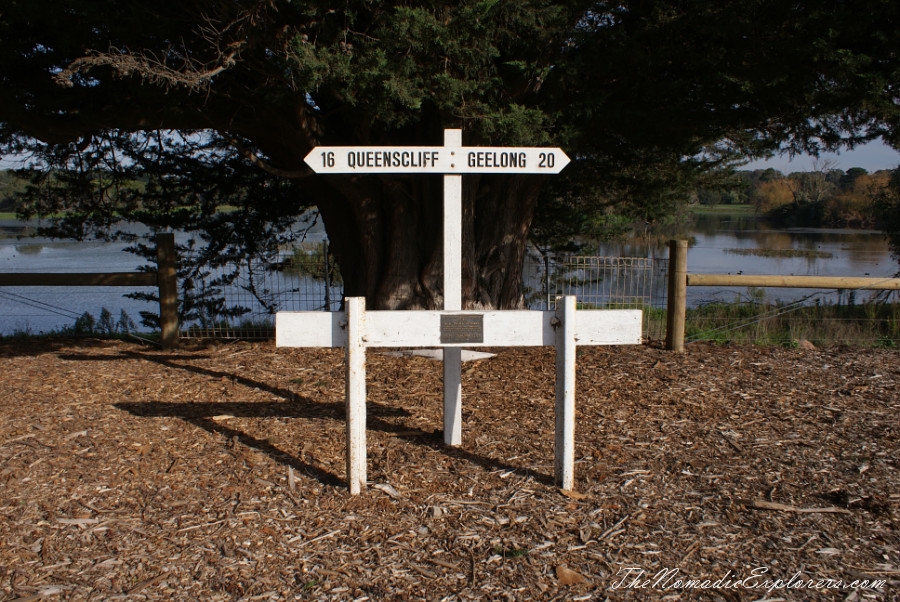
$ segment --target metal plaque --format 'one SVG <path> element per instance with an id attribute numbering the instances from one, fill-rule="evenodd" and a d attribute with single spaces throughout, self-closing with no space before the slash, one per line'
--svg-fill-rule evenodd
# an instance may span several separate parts
<path id="1" fill-rule="evenodd" d="M 479 344 L 484 342 L 483 314 L 451 315 L 442 314 L 440 317 L 440 338 L 441 344 Z"/>

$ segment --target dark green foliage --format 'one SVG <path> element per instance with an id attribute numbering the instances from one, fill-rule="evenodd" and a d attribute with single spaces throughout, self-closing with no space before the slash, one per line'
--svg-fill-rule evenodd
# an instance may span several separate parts
<path id="1" fill-rule="evenodd" d="M 271 0 L 129 3 L 9 0 L 0 16 L 0 153 L 32 152 L 40 159 L 22 215 L 65 214 L 57 233 L 77 237 L 113 230 L 118 219 L 143 221 L 154 230 L 177 228 L 197 232 L 197 256 L 208 262 L 264 255 L 292 234 L 288 221 L 314 203 L 321 212 L 349 294 L 366 296 L 374 307 L 433 306 L 440 301 L 440 189 L 439 178 L 313 177 L 301 160 L 316 145 L 440 144 L 442 128 L 463 127 L 466 145 L 561 145 L 576 161 L 550 185 L 532 176 L 467 178 L 463 234 L 469 252 L 463 257 L 467 301 L 506 307 L 521 303 L 520 272 L 529 227 L 539 245 L 554 245 L 578 235 L 611 235 L 628 222 L 661 223 L 706 178 L 740 158 L 786 148 L 797 151 L 841 147 L 880 137 L 900 147 L 900 108 L 897 98 L 900 5 L 893 0 L 784 2 L 780 0 L 620 1 L 474 0 L 454 3 L 349 1 L 342 3 Z"/>
<path id="2" fill-rule="evenodd" d="M 327 282 L 333 285 L 340 285 L 344 282 L 334 258 L 328 251 L 326 242 L 312 245 L 306 244 L 294 249 L 293 255 L 281 265 L 280 269 L 286 272 L 307 276 L 320 281 Z"/>
<path id="3" fill-rule="evenodd" d="M 227 153 L 227 145 L 214 134 L 187 136 L 157 132 L 153 137 L 145 134 L 118 134 L 116 142 L 78 153 L 79 169 L 19 172 L 30 183 L 18 197 L 20 218 L 60 214 L 58 218 L 38 230 L 42 235 L 80 239 L 89 236 L 120 239 L 132 243 L 128 249 L 152 262 L 145 269 L 153 270 L 156 257 L 155 233 L 179 230 L 190 236 L 177 244 L 180 317 L 183 323 L 207 324 L 222 318 L 234 318 L 249 312 L 249 308 L 225 306 L 223 287 L 232 283 L 240 270 L 251 274 L 264 263 L 274 264 L 281 248 L 303 235 L 296 216 L 306 209 L 304 193 L 296 180 L 273 178 L 237 157 L 223 159 L 219 153 Z M 248 289 L 272 313 L 276 309 L 263 290 L 256 290 L 251 279 Z M 158 328 L 158 316 L 152 312 L 141 312 L 143 326 Z M 128 297 L 158 303 L 157 292 L 135 292 Z M 121 223 L 143 223 L 148 229 L 140 236 L 132 229 L 119 229 Z M 111 157 L 115 148 L 120 160 Z"/>
<path id="4" fill-rule="evenodd" d="M 900 262 L 900 169 L 896 169 L 892 174 L 889 185 L 875 201 L 875 209 L 879 227 L 887 234 L 893 256 Z"/>
<path id="5" fill-rule="evenodd" d="M 88 336 L 115 337 L 136 331 L 136 325 L 123 309 L 118 320 L 114 320 L 111 313 L 108 309 L 102 308 L 99 320 L 90 313 L 86 312 L 76 319 L 72 326 L 63 328 L 61 334 L 80 337 Z"/>

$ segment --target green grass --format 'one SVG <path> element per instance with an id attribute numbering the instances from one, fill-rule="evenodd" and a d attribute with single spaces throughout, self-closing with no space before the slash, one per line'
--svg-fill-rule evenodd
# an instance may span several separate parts
<path id="1" fill-rule="evenodd" d="M 877 348 L 900 348 L 900 303 L 823 304 L 797 305 L 766 302 L 764 289 L 749 288 L 741 299 L 728 303 L 722 301 L 687 310 L 685 322 L 685 341 L 689 343 L 698 341 L 794 347 L 805 339 L 818 347 L 837 345 Z M 104 308 L 98 320 L 86 313 L 70 326 L 48 333 L 35 333 L 28 328 L 19 330 L 0 339 L 21 341 L 35 338 L 63 337 L 124 338 L 138 335 L 149 340 L 158 340 L 159 332 L 136 332 L 136 325 L 124 312 L 117 318 Z M 233 324 L 224 320 L 207 326 L 191 326 L 181 333 L 184 338 L 237 339 L 270 339 L 274 337 L 274 327 L 271 323 L 248 320 Z M 666 338 L 667 312 L 665 308 L 645 306 L 636 301 L 610 304 L 577 303 L 578 309 L 641 309 L 643 313 L 643 333 L 650 340 L 661 341 Z M 301 384 L 305 381 L 298 377 L 293 383 Z M 324 382 L 316 382 L 313 386 L 324 386 Z"/>
<path id="2" fill-rule="evenodd" d="M 748 302 L 744 303 L 715 303 L 689 310 L 686 315 L 685 340 L 689 342 L 696 341 L 727 342 L 794 347 L 802 340 L 809 341 L 818 347 L 840 344 L 862 347 L 889 347 L 900 346 L 900 303 L 870 303 L 855 305 L 820 304 L 797 306 L 775 303 Z"/>
<path id="3" fill-rule="evenodd" d="M 751 215 L 756 213 L 755 206 L 748 204 L 720 204 L 718 205 L 694 205 L 689 208 L 692 213 L 709 214 Z"/>
<path id="4" fill-rule="evenodd" d="M 183 330 L 181 334 L 182 338 L 207 339 L 264 339 L 273 339 L 275 334 L 274 324 L 270 322 L 258 322 L 251 320 L 245 320 L 233 325 L 229 320 L 222 320 L 206 325 L 193 325 Z"/>
<path id="5" fill-rule="evenodd" d="M 23 340 L 40 337 L 53 337 L 82 338 L 86 337 L 95 338 L 124 338 L 137 333 L 137 325 L 123 309 L 117 318 L 107 309 L 103 308 L 98 319 L 88 312 L 86 312 L 76 319 L 72 325 L 45 333 L 35 333 L 28 327 L 15 330 L 12 335 L 4 336 L 0 334 L 0 340 Z"/>
<path id="6" fill-rule="evenodd" d="M 797 305 L 766 302 L 764 290 L 751 288 L 746 291 L 744 300 L 708 304 L 687 310 L 685 318 L 685 339 L 686 343 L 704 341 L 721 344 L 730 343 L 794 347 L 803 339 L 817 346 L 846 345 L 856 347 L 900 347 L 900 303 L 824 304 Z M 641 309 L 643 313 L 643 334 L 650 340 L 661 341 L 666 339 L 667 311 L 665 307 L 648 307 L 636 302 L 603 305 L 578 303 L 578 309 Z"/>

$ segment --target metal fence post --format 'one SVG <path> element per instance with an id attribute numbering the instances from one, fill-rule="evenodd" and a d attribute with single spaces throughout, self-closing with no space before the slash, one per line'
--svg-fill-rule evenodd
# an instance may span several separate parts
<path id="1" fill-rule="evenodd" d="M 688 242 L 684 240 L 671 240 L 669 244 L 669 262 L 666 339 L 666 350 L 678 352 L 684 352 L 684 340 L 686 305 L 687 273 L 687 256 Z"/>
<path id="2" fill-rule="evenodd" d="M 544 265 L 544 288 L 546 304 L 546 308 L 548 311 L 551 307 L 550 271 L 550 267 L 549 248 L 543 253 Z"/>
<path id="3" fill-rule="evenodd" d="M 177 306 L 177 279 L 175 242 L 174 233 L 160 233 L 156 235 L 157 249 L 158 271 L 157 275 L 159 292 L 161 338 L 162 347 L 168 349 L 177 348 L 179 344 L 179 330 Z"/>
<path id="4" fill-rule="evenodd" d="M 323 242 L 323 263 L 325 287 L 325 311 L 331 311 L 331 293 L 330 289 L 332 284 L 330 271 L 329 248 L 329 243 L 327 240 Z"/>

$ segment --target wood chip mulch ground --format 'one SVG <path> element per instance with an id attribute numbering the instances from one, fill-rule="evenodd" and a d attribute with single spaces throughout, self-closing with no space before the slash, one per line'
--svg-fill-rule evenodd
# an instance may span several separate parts
<path id="1" fill-rule="evenodd" d="M 441 366 L 429 359 L 392 357 L 368 352 L 368 419 L 369 485 L 360 496 L 349 496 L 344 480 L 344 370 L 341 350 L 282 350 L 269 343 L 190 343 L 170 353 L 127 341 L 0 342 L 0 600 L 76 600 L 900 600 L 900 355 L 898 351 L 691 346 L 681 355 L 648 346 L 578 350 L 576 491 L 560 491 L 553 483 L 553 349 L 508 349 L 463 367 L 464 445 L 453 450 L 442 445 Z"/>

